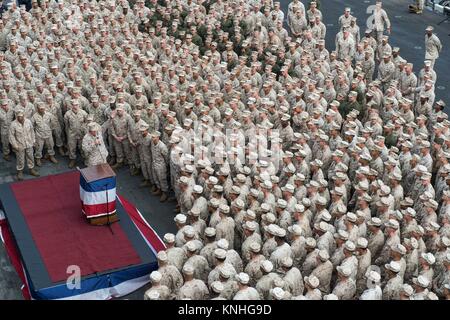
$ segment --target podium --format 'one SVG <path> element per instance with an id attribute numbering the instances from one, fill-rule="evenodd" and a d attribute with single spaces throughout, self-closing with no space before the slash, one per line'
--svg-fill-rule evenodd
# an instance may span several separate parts
<path id="1" fill-rule="evenodd" d="M 99 165 L 91 166 L 80 170 L 80 194 L 82 213 L 87 219 L 90 224 L 95 225 L 105 225 L 113 223 L 119 220 L 116 211 L 116 176 L 114 172 L 108 164 L 101 164 Z"/>

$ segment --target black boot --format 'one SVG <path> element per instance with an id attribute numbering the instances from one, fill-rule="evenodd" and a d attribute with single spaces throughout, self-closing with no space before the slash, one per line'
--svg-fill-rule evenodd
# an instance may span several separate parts
<path id="1" fill-rule="evenodd" d="M 113 165 L 111 165 L 111 168 L 115 169 L 119 169 L 123 166 L 123 162 L 118 162 Z"/>
<path id="2" fill-rule="evenodd" d="M 61 156 L 65 156 L 68 154 L 64 151 L 64 147 L 60 146 L 62 147 L 58 147 L 58 151 Z"/>
<path id="3" fill-rule="evenodd" d="M 168 197 L 166 192 L 162 192 L 161 196 L 159 201 L 162 202 L 163 202 L 167 201 Z"/>
<path id="4" fill-rule="evenodd" d="M 53 156 L 49 156 L 50 163 L 51 162 L 55 164 L 58 163 L 58 162 L 54 156 L 52 155 Z"/>
<path id="5" fill-rule="evenodd" d="M 108 163 L 111 167 L 112 166 L 116 164 L 116 158 L 113 156 L 112 156 Z"/>
<path id="6" fill-rule="evenodd" d="M 132 166 L 130 170 L 130 172 L 131 176 L 135 176 L 139 174 L 139 169 L 137 167 L 133 166 Z"/>
<path id="7" fill-rule="evenodd" d="M 76 160 L 72 159 L 72 161 L 71 159 L 68 165 L 69 168 L 73 169 L 74 168 L 76 164 Z"/>
<path id="8" fill-rule="evenodd" d="M 30 169 L 30 173 L 32 176 L 39 177 L 40 175 L 34 168 L 32 169 Z"/>

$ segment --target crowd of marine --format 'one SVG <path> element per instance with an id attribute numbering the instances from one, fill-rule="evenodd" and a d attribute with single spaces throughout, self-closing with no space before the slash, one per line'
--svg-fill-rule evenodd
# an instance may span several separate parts
<path id="1" fill-rule="evenodd" d="M 326 29 L 319 2 L 292 0 L 284 11 L 272 0 L 196 0 L 76 1 L 33 0 L 29 12 L 12 4 L 0 19 L 0 133 L 3 159 L 16 162 L 17 179 L 24 179 L 25 172 L 37 177 L 41 166 L 68 160 L 69 167 L 108 163 L 116 170 L 130 169 L 130 174 L 142 176 L 142 188 L 165 202 L 174 202 L 177 232 L 164 234 L 165 250 L 158 252 L 158 269 L 150 274 L 151 285 L 144 298 L 150 300 L 168 299 L 385 300 L 433 300 L 450 298 L 450 126 L 444 103 L 435 93 L 437 77 L 434 67 L 443 47 L 432 27 L 425 27 L 424 64 L 416 66 L 402 58 L 400 48 L 390 46 L 389 36 L 396 37 L 387 13 L 379 0 L 372 14 L 372 29 L 361 29 L 365 22 L 358 21 L 347 7 L 339 18 L 335 44 L 325 44 Z"/>

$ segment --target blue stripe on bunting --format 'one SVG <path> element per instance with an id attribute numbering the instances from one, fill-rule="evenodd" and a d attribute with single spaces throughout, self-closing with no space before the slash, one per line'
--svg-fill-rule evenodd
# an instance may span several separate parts
<path id="1" fill-rule="evenodd" d="M 107 190 L 112 189 L 116 187 L 116 177 L 112 177 L 106 178 L 89 183 L 84 179 L 83 175 L 80 175 L 80 185 L 85 191 L 90 192 L 94 192 L 105 191 L 105 186 Z"/>

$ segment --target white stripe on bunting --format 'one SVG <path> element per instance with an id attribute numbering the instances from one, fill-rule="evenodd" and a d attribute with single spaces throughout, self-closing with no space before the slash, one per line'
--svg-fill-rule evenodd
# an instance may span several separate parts
<path id="1" fill-rule="evenodd" d="M 96 205 L 115 201 L 116 199 L 116 188 L 111 189 L 106 191 L 90 192 L 85 191 L 80 185 L 80 198 L 84 205 Z"/>

